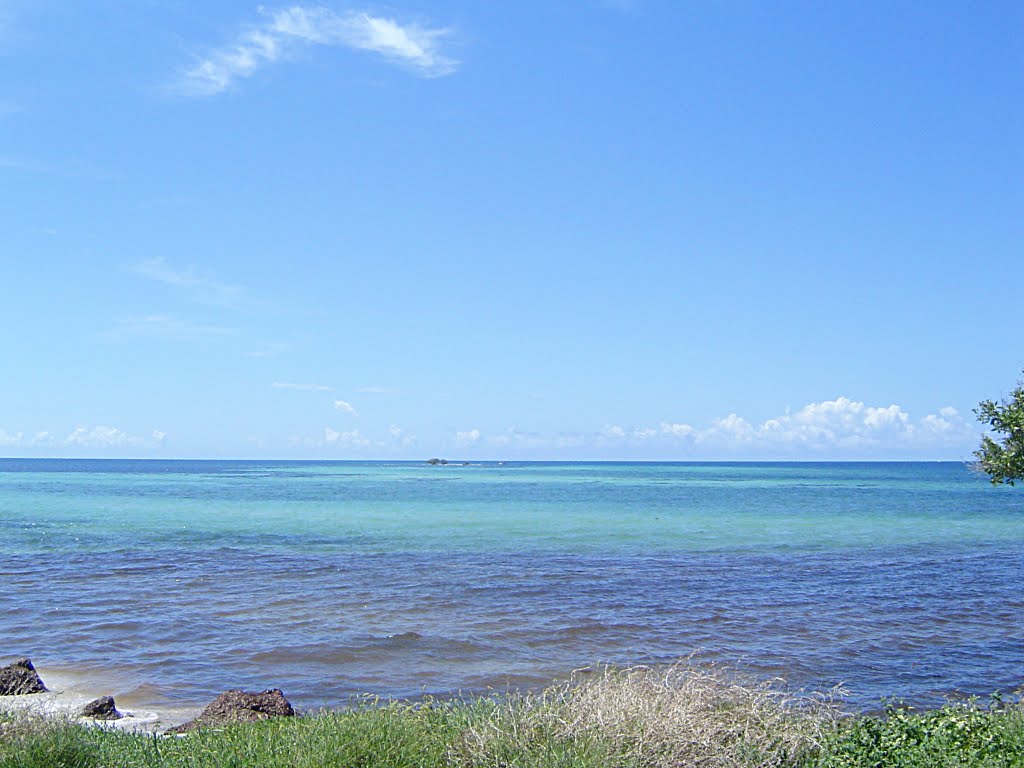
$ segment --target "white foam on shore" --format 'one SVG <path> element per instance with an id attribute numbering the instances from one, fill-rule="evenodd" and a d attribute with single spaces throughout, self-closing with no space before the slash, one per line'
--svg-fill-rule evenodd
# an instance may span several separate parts
<path id="1" fill-rule="evenodd" d="M 116 685 L 101 691 L 93 679 L 85 679 L 73 673 L 36 668 L 48 690 L 44 693 L 9 696 L 0 696 L 0 711 L 17 713 L 54 720 L 62 720 L 93 726 L 124 731 L 158 733 L 193 719 L 200 711 L 195 708 L 163 708 L 156 710 L 137 708 L 125 708 L 116 702 Z M 80 716 L 80 712 L 86 704 L 103 695 L 110 695 L 110 688 L 115 688 L 115 704 L 124 717 L 116 720 L 99 720 Z"/>

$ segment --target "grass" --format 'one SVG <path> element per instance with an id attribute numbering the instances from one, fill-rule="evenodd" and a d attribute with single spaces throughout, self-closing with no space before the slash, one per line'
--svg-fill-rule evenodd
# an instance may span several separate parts
<path id="1" fill-rule="evenodd" d="M 827 696 L 797 696 L 777 682 L 749 682 L 716 668 L 683 665 L 665 669 L 600 670 L 540 693 L 412 703 L 364 699 L 345 711 L 195 731 L 182 738 L 129 734 L 59 722 L 9 716 L 0 720 L 0 768 L 298 768 L 332 766 L 359 768 L 507 768 L 664 768 L 686 766 L 717 768 L 788 766 L 795 768 L 928 767 L 1024 768 L 1024 707 L 1018 702 L 979 706 L 976 702 L 920 713 L 893 707 L 883 716 L 848 716 Z"/>

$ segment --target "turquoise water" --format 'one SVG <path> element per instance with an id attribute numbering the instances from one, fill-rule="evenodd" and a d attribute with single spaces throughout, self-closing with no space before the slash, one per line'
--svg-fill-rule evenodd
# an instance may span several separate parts
<path id="1" fill-rule="evenodd" d="M 994 488 L 958 463 L 838 464 L 495 464 L 435 467 L 415 463 L 0 460 L 0 655 L 24 655 L 89 678 L 118 677 L 122 695 L 146 704 L 201 704 L 224 689 L 280 687 L 300 706 L 338 706 L 361 691 L 400 696 L 540 685 L 593 662 L 663 664 L 692 654 L 815 688 L 844 684 L 854 705 L 870 707 L 887 695 L 929 705 L 954 692 L 985 694 L 1024 685 L 1024 489 Z"/>

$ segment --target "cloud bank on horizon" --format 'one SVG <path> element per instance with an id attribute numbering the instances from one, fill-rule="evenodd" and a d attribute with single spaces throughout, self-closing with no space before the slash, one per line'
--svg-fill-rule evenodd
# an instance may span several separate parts
<path id="1" fill-rule="evenodd" d="M 457 70 L 459 63 L 442 52 L 442 40 L 451 34 L 450 29 L 401 23 L 394 19 L 355 11 L 339 13 L 321 6 L 293 6 L 277 11 L 261 10 L 264 20 L 243 30 L 233 43 L 208 53 L 182 75 L 175 87 L 181 94 L 192 96 L 212 96 L 227 90 L 239 80 L 249 78 L 261 69 L 294 54 L 297 49 L 313 45 L 345 48 L 377 54 L 386 60 L 404 67 L 421 77 L 430 78 L 451 74 Z"/>
<path id="2" fill-rule="evenodd" d="M 977 442 L 979 431 L 950 406 L 915 420 L 899 406 L 876 407 L 844 397 L 811 403 L 798 410 L 755 424 L 734 413 L 714 419 L 707 427 L 664 421 L 655 426 L 634 426 L 606 425 L 596 433 L 549 436 L 524 433 L 512 428 L 496 435 L 482 436 L 479 430 L 458 432 L 455 439 L 462 444 L 482 443 L 499 448 L 552 446 L 577 450 L 610 449 L 633 453 L 649 448 L 675 446 L 689 457 L 710 459 L 723 457 L 772 458 L 797 453 L 802 457 L 825 456 L 836 459 L 892 454 L 908 451 L 922 453 L 960 451 L 966 456 Z"/>
<path id="3" fill-rule="evenodd" d="M 94 451 L 98 451 L 103 455 L 112 450 L 128 454 L 137 450 L 151 451 L 160 449 L 167 437 L 167 433 L 157 429 L 152 430 L 147 436 L 130 434 L 118 428 L 104 425 L 89 426 L 79 424 L 63 437 L 46 430 L 41 430 L 31 434 L 19 432 L 15 433 L 0 429 L 0 448 L 23 448 L 42 449 L 41 455 L 66 456 L 88 455 Z"/>
<path id="4" fill-rule="evenodd" d="M 966 458 L 977 443 L 980 431 L 949 405 L 915 420 L 898 405 L 873 406 L 844 397 L 804 405 L 798 410 L 754 424 L 734 413 L 714 419 L 704 428 L 666 420 L 653 427 L 608 425 L 593 433 L 548 434 L 524 432 L 513 427 L 490 435 L 478 428 L 457 430 L 448 445 L 426 445 L 397 425 L 390 424 L 377 435 L 354 429 L 324 427 L 318 435 L 288 438 L 289 450 L 305 457 L 330 458 L 360 458 L 380 455 L 408 457 L 408 450 L 423 448 L 429 452 L 442 448 L 471 452 L 473 458 L 500 458 L 509 453 L 524 457 L 568 451 L 584 457 L 606 455 L 623 458 L 710 460 L 735 458 L 767 460 L 796 456 L 803 459 L 841 460 L 897 456 L 905 452 L 949 458 Z M 154 429 L 148 436 L 132 435 L 111 426 L 77 426 L 62 440 L 45 430 L 30 435 L 0 430 L 0 447 L 41 449 L 48 455 L 61 455 L 60 450 L 84 456 L 96 452 L 166 449 L 173 455 L 173 442 L 165 431 Z M 316 393 L 330 391 L 329 387 L 275 383 L 274 388 Z M 333 409 L 349 417 L 359 415 L 348 401 L 333 400 Z"/>

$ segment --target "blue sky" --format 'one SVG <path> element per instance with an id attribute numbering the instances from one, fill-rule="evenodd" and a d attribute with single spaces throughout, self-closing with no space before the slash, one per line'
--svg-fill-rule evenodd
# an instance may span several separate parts
<path id="1" fill-rule="evenodd" d="M 971 411 L 980 399 L 1007 393 L 1024 367 L 1020 328 L 1021 247 L 1024 242 L 1024 7 L 1019 3 L 805 3 L 600 1 L 503 3 L 433 2 L 282 4 L 248 2 L 0 0 L 0 455 L 330 458 L 663 459 L 967 459 L 979 436 Z"/>

